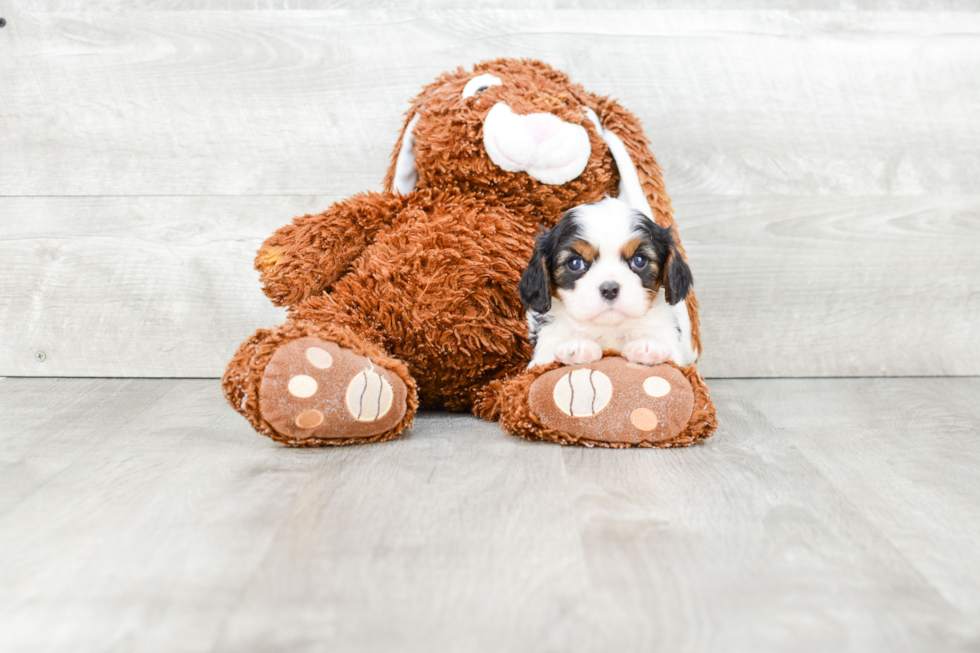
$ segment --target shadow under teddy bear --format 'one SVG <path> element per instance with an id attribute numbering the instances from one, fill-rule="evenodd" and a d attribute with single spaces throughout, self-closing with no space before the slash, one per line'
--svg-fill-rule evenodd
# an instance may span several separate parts
<path id="1" fill-rule="evenodd" d="M 711 435 L 716 427 L 714 405 L 693 364 L 700 351 L 698 305 L 693 293 L 674 307 L 684 343 L 691 342 L 683 365 L 638 366 L 612 354 L 593 364 L 566 368 L 556 364 L 526 370 L 532 351 L 517 286 L 541 228 L 553 226 L 567 209 L 612 194 L 667 228 L 674 224 L 662 177 L 637 119 L 613 100 L 589 93 L 549 66 L 539 61 L 500 59 L 442 74 L 413 101 L 380 192 L 365 192 L 336 203 L 321 214 L 300 216 L 265 240 L 255 260 L 268 297 L 290 311 L 285 325 L 258 331 L 239 347 L 222 380 L 226 398 L 259 432 L 289 446 L 343 445 L 392 439 L 409 427 L 419 406 L 471 411 L 482 418 L 498 420 L 510 434 L 556 442 L 614 447 L 688 445 Z"/>

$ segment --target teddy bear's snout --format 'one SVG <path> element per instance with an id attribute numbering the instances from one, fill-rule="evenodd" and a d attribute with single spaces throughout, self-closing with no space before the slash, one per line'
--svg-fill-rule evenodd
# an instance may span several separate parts
<path id="1" fill-rule="evenodd" d="M 497 102 L 484 119 L 484 146 L 492 162 L 507 172 L 525 172 L 544 184 L 559 185 L 577 178 L 585 169 L 591 154 L 591 143 L 584 127 L 564 121 L 550 113 L 515 114 L 505 102 Z"/>
<path id="2" fill-rule="evenodd" d="M 539 144 L 551 138 L 560 132 L 563 122 L 555 116 L 551 114 L 541 113 L 536 113 L 525 116 L 524 126 L 535 142 Z"/>

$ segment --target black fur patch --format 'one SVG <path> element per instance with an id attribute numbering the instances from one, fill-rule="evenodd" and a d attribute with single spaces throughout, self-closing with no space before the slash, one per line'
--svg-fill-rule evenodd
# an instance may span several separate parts
<path id="1" fill-rule="evenodd" d="M 536 347 L 538 339 L 538 333 L 542 328 L 551 324 L 554 322 L 554 317 L 549 314 L 543 314 L 534 312 L 533 319 L 534 326 L 529 330 L 529 339 L 532 347 Z"/>
<path id="2" fill-rule="evenodd" d="M 690 291 L 693 284 L 693 279 L 690 269 L 677 248 L 670 228 L 661 227 L 637 210 L 632 217 L 637 228 L 643 236 L 644 244 L 638 248 L 638 252 L 648 257 L 651 263 L 644 270 L 634 270 L 642 279 L 645 287 L 652 289 L 659 284 L 664 287 L 667 302 L 672 305 L 684 300 Z M 650 277 L 655 274 L 655 278 Z"/>
<path id="3" fill-rule="evenodd" d="M 574 253 L 570 254 L 570 246 L 578 237 L 580 230 L 575 218 L 575 209 L 571 209 L 563 215 L 562 219 L 555 227 L 539 236 L 529 264 L 520 281 L 518 288 L 523 305 L 528 309 L 540 313 L 547 313 L 551 307 L 553 287 L 571 288 L 578 277 L 585 273 L 585 270 L 578 274 L 568 270 L 563 271 L 575 276 L 555 273 L 556 268 L 564 264 Z"/>

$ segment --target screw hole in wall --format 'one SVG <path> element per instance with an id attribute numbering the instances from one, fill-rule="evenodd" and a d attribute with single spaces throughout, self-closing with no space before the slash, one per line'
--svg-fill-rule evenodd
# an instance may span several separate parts
<path id="1" fill-rule="evenodd" d="M 6 25 L 6 21 L 5 18 L 0 17 L 0 28 L 2 28 Z"/>

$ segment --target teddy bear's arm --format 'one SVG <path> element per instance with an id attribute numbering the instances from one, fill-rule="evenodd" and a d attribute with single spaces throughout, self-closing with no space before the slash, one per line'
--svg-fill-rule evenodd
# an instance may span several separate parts
<path id="1" fill-rule="evenodd" d="M 323 293 L 337 280 L 348 266 L 374 238 L 380 229 L 389 224 L 403 206 L 405 199 L 395 195 L 370 192 L 360 194 L 338 202 L 322 213 L 297 217 L 291 223 L 277 230 L 261 246 L 255 259 L 255 267 L 260 273 L 266 295 L 278 306 L 293 306 L 307 298 Z"/>

